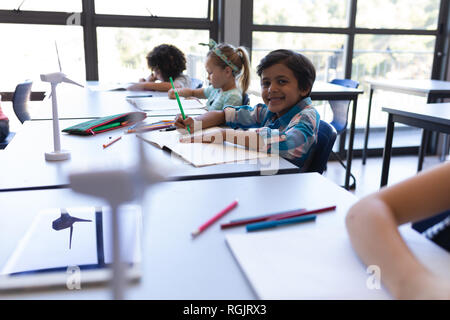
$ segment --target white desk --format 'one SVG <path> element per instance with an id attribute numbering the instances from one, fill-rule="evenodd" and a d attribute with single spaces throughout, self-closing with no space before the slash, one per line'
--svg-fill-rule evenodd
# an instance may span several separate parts
<path id="1" fill-rule="evenodd" d="M 125 297 L 132 299 L 250 299 L 256 298 L 225 242 L 225 233 L 245 233 L 245 229 L 241 227 L 225 230 L 220 230 L 220 224 L 233 219 L 258 215 L 299 208 L 313 208 L 337 205 L 337 211 L 322 213 L 314 223 L 315 227 L 335 225 L 342 228 L 344 217 L 350 205 L 357 201 L 353 195 L 316 173 L 300 174 L 175 182 L 167 182 L 156 186 L 147 193 L 144 209 L 148 220 L 144 232 L 144 270 L 141 282 L 129 288 Z M 50 208 L 77 206 L 102 205 L 101 201 L 75 194 L 69 189 L 8 192 L 0 193 L 0 244 L 0 265 L 3 265 L 39 210 Z M 38 293 L 1 296 L 0 298 L 29 299 L 108 299 L 112 296 L 107 286 L 101 288 L 83 289 L 79 291 L 61 290 Z M 238 197 L 239 205 L 232 211 L 201 234 L 196 239 L 191 239 L 190 233 L 225 206 Z M 300 229 L 305 226 L 300 224 L 287 227 Z"/>
<path id="2" fill-rule="evenodd" d="M 439 102 L 436 100 L 450 97 L 450 82 L 446 81 L 425 79 L 409 80 L 393 80 L 383 79 L 381 80 L 366 80 L 370 88 L 367 119 L 365 131 L 365 135 L 362 160 L 362 163 L 365 164 L 367 156 L 367 149 L 370 126 L 370 117 L 373 94 L 375 90 L 381 90 L 427 97 L 427 103 Z M 422 141 L 429 138 L 426 130 L 424 130 L 422 136 Z"/>
<path id="3" fill-rule="evenodd" d="M 136 160 L 136 138 L 134 134 L 128 134 L 118 141 L 104 150 L 102 145 L 108 142 L 110 137 L 114 138 L 120 135 L 124 130 L 114 130 L 98 134 L 94 136 L 80 136 L 61 133 L 61 148 L 71 151 L 71 160 L 56 162 L 49 162 L 44 159 L 44 153 L 53 150 L 52 121 L 48 120 L 41 121 L 27 121 L 9 145 L 0 155 L 0 163 L 3 173 L 0 182 L 0 191 L 19 189 L 51 188 L 68 186 L 68 175 L 72 170 L 99 164 L 104 165 L 117 163 L 123 166 L 132 165 Z M 178 164 L 177 170 L 172 173 L 169 179 L 180 180 L 207 179 L 223 177 L 246 176 L 265 174 L 294 173 L 299 172 L 299 168 L 283 158 L 279 158 L 272 164 L 267 163 L 267 158 L 260 161 L 249 161 L 196 168 L 175 159 L 172 163 Z M 148 144 L 146 150 L 149 156 L 156 161 L 169 161 L 171 154 Z M 84 120 L 60 120 L 60 128 L 62 129 L 83 121 Z M 147 121 L 157 120 L 163 118 L 152 118 Z M 274 168 L 279 170 L 274 172 Z"/>
<path id="4" fill-rule="evenodd" d="M 167 92 L 145 91 L 101 91 L 93 90 L 88 86 L 82 88 L 72 85 L 62 84 L 57 86 L 58 113 L 60 119 L 86 119 L 97 118 L 117 114 L 133 111 L 140 111 L 126 100 L 127 96 L 144 96 L 150 94 L 155 97 L 167 97 Z M 51 99 L 45 99 L 40 102 L 34 102 L 30 104 L 30 115 L 32 120 L 47 120 L 52 119 L 52 112 Z M 190 114 L 187 109 L 185 114 Z M 93 83 L 97 82 L 88 82 L 88 85 Z M 199 112 L 191 114 L 196 115 Z"/>

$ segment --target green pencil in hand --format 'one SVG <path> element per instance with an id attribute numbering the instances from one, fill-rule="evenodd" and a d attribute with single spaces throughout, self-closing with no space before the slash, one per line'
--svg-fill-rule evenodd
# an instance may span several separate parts
<path id="1" fill-rule="evenodd" d="M 179 96 L 174 86 L 174 84 L 172 78 L 173 77 L 169 77 L 171 84 L 172 88 L 173 88 L 180 111 L 183 118 L 184 121 L 186 118 L 181 104 Z M 187 127 L 188 133 L 191 134 L 190 128 L 188 124 Z"/>

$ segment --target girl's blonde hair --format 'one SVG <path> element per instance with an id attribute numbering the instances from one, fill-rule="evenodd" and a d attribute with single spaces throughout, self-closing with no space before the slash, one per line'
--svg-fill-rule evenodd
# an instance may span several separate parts
<path id="1" fill-rule="evenodd" d="M 221 52 L 227 58 L 229 62 L 233 64 L 238 68 L 238 72 L 233 70 L 233 74 L 238 81 L 238 85 L 241 90 L 243 95 L 247 91 L 250 83 L 250 64 L 249 57 L 247 51 L 244 47 L 240 47 L 236 48 L 230 44 L 221 43 L 216 46 Z M 207 57 L 211 57 L 215 63 L 223 68 L 229 66 L 226 62 L 221 59 L 213 50 L 210 50 L 207 55 Z"/>

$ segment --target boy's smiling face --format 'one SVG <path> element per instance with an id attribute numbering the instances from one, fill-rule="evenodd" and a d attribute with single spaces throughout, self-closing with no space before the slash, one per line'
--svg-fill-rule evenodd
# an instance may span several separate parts
<path id="1" fill-rule="evenodd" d="M 286 113 L 293 106 L 306 96 L 307 92 L 299 89 L 297 80 L 292 71 L 288 67 L 281 63 L 277 63 L 263 70 L 261 74 L 261 82 L 262 98 L 270 111 L 277 114 L 279 118 Z"/>

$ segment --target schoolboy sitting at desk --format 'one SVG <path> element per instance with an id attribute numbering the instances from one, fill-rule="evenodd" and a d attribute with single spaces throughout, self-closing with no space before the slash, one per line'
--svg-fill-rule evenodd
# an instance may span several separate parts
<path id="1" fill-rule="evenodd" d="M 315 70 L 313 65 L 305 56 L 290 50 L 279 49 L 271 52 L 263 58 L 257 68 L 257 72 L 261 79 L 261 87 L 264 104 L 259 104 L 254 107 L 246 106 L 235 107 L 227 106 L 221 111 L 211 111 L 193 119 L 189 117 L 184 120 L 181 115 L 177 115 L 175 125 L 181 129 L 186 129 L 188 124 L 192 134 L 193 131 L 214 126 L 227 125 L 234 129 L 221 129 L 214 133 L 188 136 L 181 139 L 182 142 L 214 142 L 219 143 L 225 141 L 244 146 L 248 148 L 271 153 L 278 153 L 283 157 L 301 167 L 308 156 L 312 145 L 316 142 L 320 118 L 318 113 L 311 105 L 310 93 L 315 79 Z M 251 130 L 233 130 L 238 128 Z"/>
<path id="2" fill-rule="evenodd" d="M 248 89 L 250 81 L 250 64 L 247 52 L 243 47 L 236 48 L 233 46 L 225 43 L 217 44 L 211 39 L 208 45 L 210 49 L 207 55 L 205 66 L 210 84 L 208 87 L 196 89 L 184 88 L 177 91 L 180 96 L 186 97 L 207 98 L 206 105 L 209 111 L 214 110 L 222 110 L 225 105 L 229 105 L 238 106 L 242 105 L 242 97 Z M 175 99 L 175 94 L 173 88 L 167 92 L 170 99 Z M 235 80 L 239 80 L 238 86 Z"/>
<path id="3" fill-rule="evenodd" d="M 191 83 L 190 78 L 182 73 L 186 68 L 186 60 L 183 52 L 173 45 L 163 44 L 154 48 L 147 56 L 147 61 L 148 67 L 152 70 L 152 74 L 147 79 L 141 78 L 139 82 L 131 85 L 126 89 L 133 91 L 140 91 L 145 90 L 166 92 L 171 88 L 171 84 L 169 80 L 171 76 L 174 80 L 174 84 L 176 88 L 180 88 L 190 87 Z"/>

